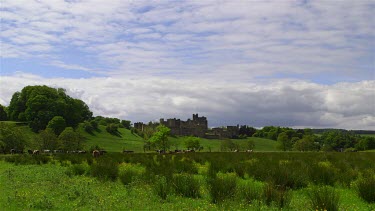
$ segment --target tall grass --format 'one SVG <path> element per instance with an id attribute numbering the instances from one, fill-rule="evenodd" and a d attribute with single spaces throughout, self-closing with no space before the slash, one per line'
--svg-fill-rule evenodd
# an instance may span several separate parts
<path id="1" fill-rule="evenodd" d="M 237 198 L 241 201 L 245 202 L 246 204 L 250 204 L 256 201 L 260 201 L 262 198 L 263 183 L 255 181 L 251 179 L 248 180 L 239 180 L 237 187 Z"/>
<path id="2" fill-rule="evenodd" d="M 198 180 L 194 178 L 194 176 L 190 174 L 177 174 L 173 176 L 173 186 L 176 193 L 184 197 L 193 198 L 198 198 L 201 196 L 200 193 L 200 184 Z"/>
<path id="3" fill-rule="evenodd" d="M 214 203 L 220 203 L 222 202 L 226 199 L 230 199 L 234 197 L 236 192 L 237 182 L 237 178 L 236 174 L 232 173 L 219 173 L 214 177 L 207 177 L 207 183 L 209 191 L 210 197 L 211 195 L 211 202 Z"/>
<path id="4" fill-rule="evenodd" d="M 292 197 L 292 196 L 291 192 L 287 189 L 281 189 L 277 187 L 273 184 L 272 183 L 268 183 L 264 186 L 263 193 L 263 201 L 264 201 L 266 205 L 273 205 L 279 207 L 277 208 L 281 208 L 288 207 L 291 201 Z"/>
<path id="5" fill-rule="evenodd" d="M 311 207 L 310 205 L 310 209 L 317 210 L 338 211 L 339 209 L 340 198 L 338 193 L 337 193 L 333 187 L 327 186 L 314 186 L 309 190 L 308 195 L 309 200 Z"/>
<path id="6" fill-rule="evenodd" d="M 170 193 L 170 187 L 165 176 L 156 176 L 155 179 L 153 187 L 153 190 L 162 200 L 166 200 L 168 196 Z"/>
<path id="7" fill-rule="evenodd" d="M 375 176 L 373 175 L 366 175 L 364 176 L 358 180 L 356 186 L 358 195 L 365 201 L 369 203 L 375 203 Z"/>
<path id="8" fill-rule="evenodd" d="M 102 180 L 110 180 L 114 181 L 117 179 L 119 170 L 118 165 L 117 163 L 112 160 L 108 158 L 99 158 L 98 160 L 91 165 L 91 174 L 92 176 Z"/>

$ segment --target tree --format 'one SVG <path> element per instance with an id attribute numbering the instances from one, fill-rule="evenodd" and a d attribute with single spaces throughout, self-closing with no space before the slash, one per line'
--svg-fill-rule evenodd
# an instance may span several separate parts
<path id="1" fill-rule="evenodd" d="M 315 139 L 313 135 L 305 135 L 303 138 L 298 140 L 294 143 L 293 148 L 298 151 L 314 151 L 318 149 L 318 145 L 315 144 Z"/>
<path id="2" fill-rule="evenodd" d="M 255 144 L 253 140 L 247 140 L 245 143 L 246 150 L 253 150 L 255 148 Z"/>
<path id="3" fill-rule="evenodd" d="M 234 142 L 234 141 L 230 139 L 226 139 L 222 141 L 221 144 L 221 151 L 225 151 L 230 150 L 230 151 L 239 150 L 239 144 Z"/>
<path id="4" fill-rule="evenodd" d="M 200 139 L 197 137 L 188 137 L 185 141 L 185 147 L 188 149 L 193 149 L 197 150 L 200 149 L 201 145 L 200 144 Z"/>
<path id="5" fill-rule="evenodd" d="M 21 92 L 17 92 L 13 94 L 11 101 L 8 107 L 8 115 L 10 120 L 19 121 L 27 121 L 31 129 L 35 132 L 45 129 L 49 121 L 56 116 L 60 116 L 64 118 L 67 126 L 73 127 L 77 127 L 79 123 L 88 120 L 92 117 L 92 113 L 84 102 L 78 99 L 74 99 L 65 94 L 65 90 L 60 88 L 56 89 L 45 86 L 25 86 Z"/>
<path id="6" fill-rule="evenodd" d="M 283 132 L 278 135 L 277 140 L 279 144 L 279 148 L 284 151 L 288 151 L 292 149 L 292 145 L 291 141 L 288 136 L 287 133 Z"/>
<path id="7" fill-rule="evenodd" d="M 61 145 L 61 147 L 65 150 L 75 150 L 82 149 L 83 145 L 83 142 L 84 138 L 78 133 L 74 131 L 72 127 L 66 127 L 64 131 L 58 136 L 58 140 L 60 141 Z"/>
<path id="8" fill-rule="evenodd" d="M 54 131 L 50 128 L 47 128 L 39 133 L 37 140 L 38 146 L 42 149 L 56 149 L 60 148 L 60 144 L 57 136 Z"/>
<path id="9" fill-rule="evenodd" d="M 47 126 L 47 128 L 53 129 L 52 130 L 56 135 L 60 135 L 62 131 L 66 128 L 66 123 L 64 118 L 60 116 L 56 116 L 52 118 L 49 122 Z"/>
<path id="10" fill-rule="evenodd" d="M 121 124 L 124 128 L 129 129 L 131 128 L 131 121 L 127 120 L 123 120 L 122 119 Z"/>
<path id="11" fill-rule="evenodd" d="M 0 123 L 0 142 L 2 142 L 4 146 L 3 147 L 4 151 L 8 151 L 11 149 L 23 150 L 24 149 L 27 142 L 26 143 L 26 138 L 21 130 L 14 125 L 9 124 L 5 123 Z"/>
<path id="12" fill-rule="evenodd" d="M 8 120 L 6 109 L 6 107 L 5 107 L 0 104 L 0 121 L 4 121 Z"/>
<path id="13" fill-rule="evenodd" d="M 170 129 L 167 127 L 163 125 L 159 125 L 156 129 L 156 131 L 152 136 L 150 139 L 150 142 L 155 144 L 156 146 L 165 151 L 170 148 L 170 143 L 168 137 L 170 133 Z"/>

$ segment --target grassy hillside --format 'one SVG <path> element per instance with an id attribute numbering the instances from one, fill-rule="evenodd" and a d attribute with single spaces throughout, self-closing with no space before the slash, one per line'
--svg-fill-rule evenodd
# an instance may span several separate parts
<path id="1" fill-rule="evenodd" d="M 111 135 L 106 131 L 104 126 L 99 126 L 99 131 L 95 131 L 92 135 L 85 132 L 82 128 L 79 129 L 82 134 L 86 137 L 86 144 L 87 148 L 97 145 L 109 151 L 114 152 L 119 152 L 125 149 L 129 150 L 133 150 L 136 152 L 143 152 L 143 146 L 144 142 L 142 138 L 135 134 L 131 134 L 130 130 L 119 128 L 120 136 Z M 276 142 L 272 140 L 260 138 L 252 137 L 247 140 L 253 140 L 255 144 L 255 151 L 278 151 L 276 148 Z M 201 144 L 203 147 L 203 151 L 209 151 L 210 148 L 214 152 L 220 151 L 220 145 L 223 140 L 207 139 L 201 138 Z M 171 145 L 171 149 L 185 149 L 184 142 L 187 137 L 170 137 Z M 240 145 L 245 143 L 246 139 L 233 139 L 233 141 L 239 143 Z"/>
<path id="2" fill-rule="evenodd" d="M 119 136 L 112 135 L 106 131 L 105 126 L 100 125 L 98 131 L 95 131 L 91 134 L 87 133 L 82 127 L 79 127 L 78 130 L 86 139 L 85 148 L 88 149 L 92 146 L 99 146 L 110 152 L 121 152 L 123 149 L 132 150 L 136 152 L 143 152 L 143 148 L 144 142 L 143 138 L 135 134 L 131 134 L 130 130 L 123 128 L 119 128 Z M 243 146 L 246 140 L 253 140 L 255 144 L 255 151 L 279 151 L 276 147 L 276 142 L 272 140 L 253 137 L 251 137 L 247 139 L 233 139 L 233 141 L 238 143 Z M 33 149 L 36 147 L 34 139 L 37 135 L 26 125 L 15 122 L 8 121 L 4 121 L 5 124 L 13 124 L 20 128 L 29 141 L 27 148 Z M 220 151 L 220 145 L 223 140 L 211 139 L 207 139 L 201 138 L 201 144 L 203 147 L 203 151 L 208 151 L 211 149 L 212 152 L 216 152 Z M 185 142 L 186 137 L 170 137 L 171 145 L 171 149 L 185 149 L 184 140 Z"/>

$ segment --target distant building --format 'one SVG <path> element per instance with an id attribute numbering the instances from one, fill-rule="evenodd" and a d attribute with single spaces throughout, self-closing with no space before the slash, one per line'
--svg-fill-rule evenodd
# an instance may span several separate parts
<path id="1" fill-rule="evenodd" d="M 187 119 L 187 121 L 179 120 L 181 119 L 172 118 L 165 120 L 162 117 L 160 120 L 160 124 L 165 126 L 171 129 L 171 135 L 180 136 L 193 136 L 212 139 L 234 138 L 238 137 L 239 131 L 239 126 L 231 126 L 216 128 L 208 129 L 208 123 L 207 118 L 203 116 L 199 118 L 198 114 L 193 114 L 193 119 Z M 144 131 L 146 127 L 150 127 L 142 122 L 135 122 L 133 127 L 140 131 Z"/>

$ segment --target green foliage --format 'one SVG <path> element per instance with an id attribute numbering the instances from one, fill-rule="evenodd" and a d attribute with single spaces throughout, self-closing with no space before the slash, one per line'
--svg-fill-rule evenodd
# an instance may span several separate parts
<path id="1" fill-rule="evenodd" d="M 313 186 L 310 190 L 308 194 L 308 196 L 310 203 L 310 208 L 313 210 L 322 210 L 333 211 L 337 211 L 339 210 L 340 198 L 339 194 L 336 192 L 334 188 L 327 186 Z"/>
<path id="2" fill-rule="evenodd" d="M 65 173 L 69 176 L 72 177 L 70 176 L 79 175 L 83 175 L 88 174 L 88 173 L 90 170 L 90 166 L 86 163 L 83 163 L 79 164 L 75 164 L 68 167 Z"/>
<path id="3" fill-rule="evenodd" d="M 255 128 L 247 126 L 248 125 L 241 125 L 239 129 L 239 136 L 242 137 L 250 137 L 254 135 L 252 134 L 255 134 L 257 130 Z"/>
<path id="4" fill-rule="evenodd" d="M 279 208 L 281 208 L 288 207 L 291 201 L 292 197 L 292 196 L 291 192 L 287 189 L 279 189 L 272 184 L 268 183 L 264 186 L 263 193 L 263 199 L 266 205 L 275 205 Z"/>
<path id="5" fill-rule="evenodd" d="M 261 200 L 262 193 L 263 187 L 262 183 L 254 181 L 255 180 L 240 180 L 238 185 L 237 188 L 237 197 L 241 200 L 248 204 Z"/>
<path id="6" fill-rule="evenodd" d="M 56 135 L 60 135 L 62 131 L 66 128 L 66 123 L 64 118 L 60 116 L 56 116 L 52 118 L 48 123 L 47 128 L 49 128 L 53 130 Z"/>
<path id="7" fill-rule="evenodd" d="M 338 169 L 332 165 L 333 164 L 329 161 L 321 161 L 311 165 L 310 169 L 309 167 L 309 172 L 310 180 L 315 184 L 329 185 L 333 186 L 337 179 L 337 175 Z"/>
<path id="8" fill-rule="evenodd" d="M 236 174 L 232 173 L 222 174 L 224 173 L 217 173 L 219 174 L 213 176 L 209 176 L 207 179 L 207 183 L 209 191 L 211 198 L 211 202 L 214 203 L 222 203 L 225 199 L 229 199 L 234 197 L 236 192 L 237 182 L 237 178 Z"/>
<path id="9" fill-rule="evenodd" d="M 229 151 L 227 150 L 231 151 L 238 150 L 240 149 L 240 145 L 236 142 L 230 139 L 226 139 L 221 142 L 221 146 L 220 147 L 221 151 Z"/>
<path id="10" fill-rule="evenodd" d="M 27 142 L 26 138 L 22 130 L 14 125 L 4 123 L 0 122 L 0 142 L 2 142 L 2 147 L 5 152 L 9 152 L 11 148 L 12 149 L 22 150 L 24 149 Z"/>
<path id="11" fill-rule="evenodd" d="M 173 177 L 173 187 L 176 193 L 184 197 L 193 198 L 199 198 L 200 196 L 200 184 L 198 180 L 194 178 L 194 176 L 190 174 L 175 174 Z"/>
<path id="12" fill-rule="evenodd" d="M 319 149 L 319 144 L 318 146 L 315 142 L 315 137 L 312 135 L 307 135 L 302 138 L 303 139 L 299 139 L 293 144 L 293 148 L 298 151 L 315 151 Z"/>
<path id="13" fill-rule="evenodd" d="M 245 143 L 245 150 L 254 150 L 255 148 L 255 144 L 254 140 L 247 140 Z"/>
<path id="14" fill-rule="evenodd" d="M 58 136 L 58 140 L 59 140 L 61 144 L 61 148 L 65 150 L 76 150 L 81 149 L 83 148 L 83 144 L 84 138 L 81 134 L 73 130 L 73 128 L 69 127 L 68 127 Z"/>
<path id="15" fill-rule="evenodd" d="M 200 138 L 196 137 L 190 137 L 192 136 L 188 137 L 185 140 L 185 147 L 188 149 L 192 149 L 196 150 L 200 149 L 201 145 L 200 144 Z"/>
<path id="16" fill-rule="evenodd" d="M 56 89 L 45 86 L 26 86 L 19 92 L 14 93 L 8 108 L 10 120 L 19 121 L 28 121 L 30 126 L 34 132 L 37 132 L 45 129 L 49 121 L 56 116 L 60 116 L 64 118 L 67 126 L 76 127 L 79 123 L 91 118 L 92 114 L 87 105 L 83 101 L 69 97 L 65 92 L 65 90 L 60 88 Z"/>
<path id="17" fill-rule="evenodd" d="M 37 145 L 38 145 L 40 149 L 49 149 L 51 150 L 55 149 L 59 149 L 61 145 L 58 138 L 55 133 L 51 128 L 47 128 L 39 133 L 36 139 Z"/>
<path id="18" fill-rule="evenodd" d="M 162 176 L 156 176 L 155 181 L 153 186 L 153 190 L 162 200 L 166 200 L 168 196 L 170 193 L 170 186 L 168 185 L 166 177 Z"/>
<path id="19" fill-rule="evenodd" d="M 170 129 L 167 127 L 163 125 L 159 125 L 156 129 L 156 131 L 152 136 L 149 141 L 152 143 L 154 143 L 159 149 L 163 149 L 165 151 L 170 148 L 170 142 L 168 138 L 168 137 L 170 133 Z"/>
<path id="20" fill-rule="evenodd" d="M 101 180 L 108 180 L 115 181 L 117 178 L 119 173 L 119 169 L 118 164 L 114 161 L 110 159 L 106 158 L 99 158 L 98 160 L 91 165 L 91 175 Z"/>
<path id="21" fill-rule="evenodd" d="M 118 124 L 113 123 L 109 123 L 108 125 L 107 123 L 106 130 L 107 132 L 113 135 L 121 136 L 120 135 L 120 134 L 118 130 Z"/>
<path id="22" fill-rule="evenodd" d="M 129 120 L 122 120 L 121 123 L 122 126 L 127 129 L 131 129 L 131 121 Z"/>
<path id="23" fill-rule="evenodd" d="M 289 135 L 285 132 L 283 132 L 279 134 L 277 138 L 277 142 L 279 143 L 279 148 L 284 151 L 288 151 L 292 149 L 292 143 L 288 136 Z"/>
<path id="24" fill-rule="evenodd" d="M 364 200 L 369 203 L 375 203 L 375 179 L 374 172 L 373 172 L 368 175 L 364 175 L 363 177 L 358 180 L 356 184 L 357 190 L 358 195 Z"/>
<path id="25" fill-rule="evenodd" d="M 0 104 L 0 121 L 4 121 L 8 120 L 8 116 L 6 111 L 6 107 L 4 107 L 4 106 Z"/>
<path id="26" fill-rule="evenodd" d="M 329 150 L 333 150 L 338 151 L 342 149 L 349 148 L 354 148 L 361 138 L 360 136 L 348 131 L 342 130 L 331 130 L 324 132 L 320 138 L 320 142 L 324 145 L 324 149 L 328 151 Z"/>

